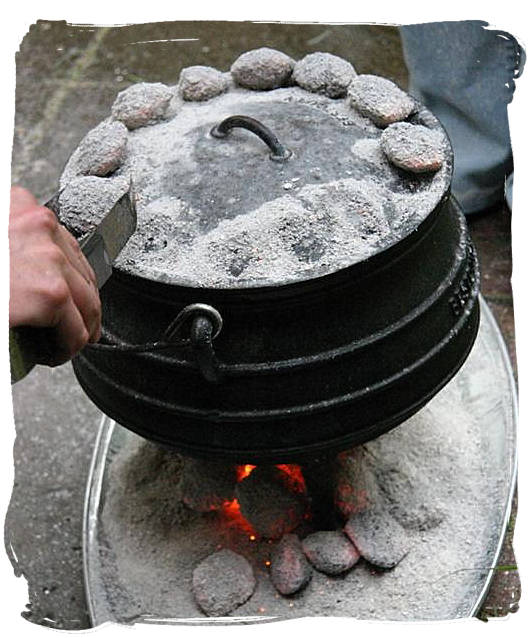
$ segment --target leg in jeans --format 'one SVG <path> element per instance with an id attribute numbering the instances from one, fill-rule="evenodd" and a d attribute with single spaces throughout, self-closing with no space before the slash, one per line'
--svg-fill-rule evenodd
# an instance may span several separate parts
<path id="1" fill-rule="evenodd" d="M 512 171 L 512 157 L 508 124 L 507 105 L 512 99 L 515 86 L 514 79 L 520 75 L 524 64 L 524 52 L 511 34 L 485 28 L 486 23 L 479 21 L 464 21 L 405 25 L 400 28 L 405 58 L 410 74 L 410 92 L 427 105 L 441 121 L 448 133 L 455 153 L 455 165 L 452 189 L 466 213 L 476 212 L 502 201 L 505 181 Z"/>

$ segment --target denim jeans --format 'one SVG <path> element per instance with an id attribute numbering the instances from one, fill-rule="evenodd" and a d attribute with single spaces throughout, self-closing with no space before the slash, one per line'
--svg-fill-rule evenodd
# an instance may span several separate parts
<path id="1" fill-rule="evenodd" d="M 485 28 L 487 23 L 480 21 L 462 21 L 406 25 L 400 28 L 404 53 L 410 76 L 410 92 L 428 106 L 440 120 L 449 135 L 455 156 L 452 190 L 466 213 L 476 212 L 502 201 L 506 178 L 511 174 L 513 166 L 508 121 L 507 105 L 511 102 L 515 88 L 515 80 L 522 72 L 525 59 L 524 51 L 511 34 Z"/>

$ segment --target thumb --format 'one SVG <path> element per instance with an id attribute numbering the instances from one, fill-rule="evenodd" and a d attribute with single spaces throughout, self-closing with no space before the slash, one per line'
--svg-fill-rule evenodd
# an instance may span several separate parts
<path id="1" fill-rule="evenodd" d="M 11 188 L 10 207 L 10 213 L 13 214 L 19 213 L 39 205 L 32 193 L 20 186 L 14 186 Z"/>

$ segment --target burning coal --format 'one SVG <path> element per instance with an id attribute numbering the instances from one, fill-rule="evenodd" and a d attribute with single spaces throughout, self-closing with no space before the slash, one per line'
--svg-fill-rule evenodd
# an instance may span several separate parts
<path id="1" fill-rule="evenodd" d="M 197 512 L 219 511 L 228 527 L 237 527 L 247 533 L 251 541 L 260 538 L 278 538 L 296 528 L 303 519 L 310 516 L 305 483 L 300 466 L 294 465 L 261 466 L 247 465 L 233 466 L 192 459 L 186 459 L 180 485 L 183 503 Z"/>

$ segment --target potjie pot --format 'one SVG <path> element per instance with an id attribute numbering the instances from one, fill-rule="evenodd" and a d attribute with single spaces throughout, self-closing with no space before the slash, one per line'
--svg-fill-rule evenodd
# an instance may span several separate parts
<path id="1" fill-rule="evenodd" d="M 452 378 L 466 358 L 475 340 L 479 321 L 479 275 L 477 261 L 462 212 L 450 194 L 451 169 L 436 204 L 402 235 L 360 260 L 321 272 L 271 283 L 213 286 L 153 278 L 119 265 L 101 292 L 104 336 L 101 343 L 85 348 L 74 361 L 75 375 L 86 393 L 103 412 L 139 435 L 188 455 L 237 463 L 305 463 L 353 447 L 389 431 L 420 409 Z M 357 120 L 328 125 L 329 107 L 316 116 L 315 97 L 297 88 L 279 89 L 279 104 L 254 92 L 245 114 L 254 116 L 251 123 L 233 118 L 232 124 L 253 129 L 262 140 L 243 130 L 233 137 L 229 126 L 205 117 L 192 132 L 197 142 L 195 181 L 188 189 L 201 205 L 212 181 L 225 198 L 232 190 L 257 199 L 261 186 L 266 193 L 275 188 L 281 170 L 285 182 L 292 175 L 306 175 L 308 166 L 322 158 L 328 184 L 344 166 L 328 160 L 336 153 L 350 154 L 340 148 L 345 135 L 366 135 L 378 141 L 381 129 Z M 411 178 L 400 169 L 392 188 L 427 188 L 427 178 Z M 240 151 L 209 163 L 210 144 L 239 144 Z M 419 105 L 407 122 L 436 127 L 435 118 Z M 333 143 L 306 156 L 304 148 L 321 144 L 319 133 L 327 125 Z M 181 184 L 185 176 L 174 177 L 180 163 L 174 161 L 157 170 L 173 172 L 164 184 Z M 169 124 L 165 123 L 129 133 L 132 143 Z M 259 132 L 253 122 L 266 116 L 278 139 L 264 126 Z M 197 107 L 194 102 L 180 105 L 176 117 Z M 266 143 L 286 168 L 279 168 L 262 142 Z M 309 135 L 315 116 L 320 125 L 314 139 Z M 213 101 L 233 100 L 228 108 L 234 109 L 234 97 L 214 97 Z M 300 110 L 297 121 L 289 122 L 290 112 Z M 295 152 L 290 159 L 279 139 Z M 300 122 L 305 134 L 295 136 Z M 201 103 L 202 114 L 212 107 Z"/>
<path id="2" fill-rule="evenodd" d="M 159 338 L 181 309 L 197 302 L 215 308 L 223 319 L 223 328 L 213 341 L 210 337 L 216 325 L 209 311 L 195 315 L 188 328 L 198 334 L 207 323 L 206 336 L 199 335 L 186 352 L 166 350 L 146 352 L 85 349 L 74 361 L 75 374 L 87 394 L 105 413 L 142 436 L 193 456 L 231 460 L 237 463 L 296 462 L 352 447 L 390 430 L 422 407 L 460 368 L 474 342 L 479 322 L 478 294 L 479 278 L 474 248 L 469 239 L 463 214 L 453 200 L 446 197 L 416 231 L 389 249 L 361 263 L 322 278 L 285 286 L 240 290 L 193 289 L 160 283 L 116 272 L 102 291 L 105 337 L 112 343 L 139 343 Z M 213 359 L 205 363 L 205 343 L 212 347 Z"/>

